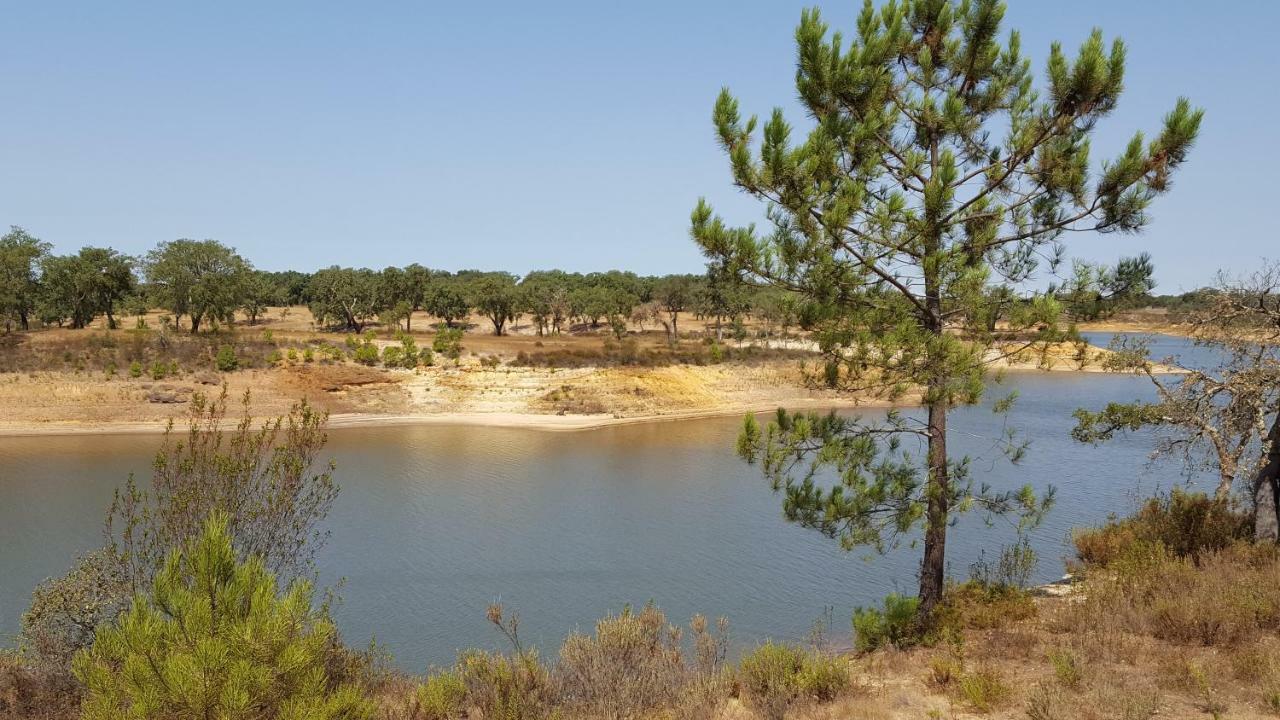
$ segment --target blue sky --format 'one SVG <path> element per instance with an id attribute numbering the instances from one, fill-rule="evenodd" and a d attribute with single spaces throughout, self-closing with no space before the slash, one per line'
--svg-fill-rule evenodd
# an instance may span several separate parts
<path id="1" fill-rule="evenodd" d="M 776 104 L 794 110 L 792 31 L 806 2 L 724 0 L 638 3 L 64 2 L 9 3 L 0 34 L 0 224 L 20 224 L 65 252 L 92 243 L 139 254 L 164 239 L 212 237 L 236 247 L 259 267 L 311 269 L 332 264 L 379 266 L 417 262 L 441 268 L 602 270 L 617 267 L 647 273 L 698 271 L 703 261 L 687 236 L 688 213 L 700 195 L 735 223 L 759 219 L 760 207 L 734 191 L 708 117 L 719 87 L 729 85 L 749 112 L 765 113 Z M 1217 268 L 1245 271 L 1264 256 L 1280 256 L 1272 173 L 1280 163 L 1273 127 L 1280 110 L 1274 37 L 1280 3 L 1242 0 L 1211 8 L 1203 3 L 1123 0 L 1012 0 L 1005 24 L 1020 28 L 1040 78 L 1050 42 L 1060 38 L 1071 52 L 1095 25 L 1129 43 L 1128 90 L 1119 110 L 1100 129 L 1094 156 L 1112 156 L 1135 129 L 1153 131 L 1179 94 L 1208 110 L 1201 141 L 1144 235 L 1073 238 L 1072 255 L 1105 261 L 1147 249 L 1155 258 L 1161 291 L 1174 292 L 1203 285 Z M 832 24 L 851 29 L 859 1 L 819 3 Z"/>

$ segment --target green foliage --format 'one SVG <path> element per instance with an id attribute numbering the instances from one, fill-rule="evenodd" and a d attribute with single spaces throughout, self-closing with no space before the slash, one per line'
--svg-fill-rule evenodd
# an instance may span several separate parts
<path id="1" fill-rule="evenodd" d="M 866 544 L 881 550 L 894 546 L 913 526 L 924 520 L 930 492 L 912 455 L 901 446 L 900 436 L 912 433 L 914 421 L 893 410 L 878 421 L 829 413 L 792 413 L 780 408 L 763 433 L 753 415 L 745 420 L 737 444 L 738 455 L 749 463 L 758 463 L 775 491 L 783 494 L 785 518 L 839 540 L 846 550 Z M 1052 505 L 1054 495 L 1051 489 L 1039 500 L 1028 485 L 1016 491 L 994 492 L 984 485 L 973 486 L 966 462 L 953 463 L 948 467 L 947 505 L 960 511 L 975 505 L 992 514 L 1016 514 L 1024 526 L 1037 524 Z M 818 479 L 835 474 L 836 480 L 830 488 L 819 485 Z"/>
<path id="2" fill-rule="evenodd" d="M 75 656 L 74 671 L 86 688 L 81 717 L 90 719 L 182 717 L 355 719 L 372 717 L 373 707 L 353 685 L 332 686 L 324 669 L 327 655 L 336 638 L 336 629 L 324 615 L 313 610 L 311 585 L 297 580 L 282 591 L 259 557 L 238 563 L 225 515 L 213 514 L 200 535 L 169 556 L 148 594 L 138 596 L 116 624 L 99 627 L 92 647 Z"/>
<path id="3" fill-rule="evenodd" d="M 388 346 L 383 349 L 382 358 L 382 362 L 385 367 L 391 367 L 398 368 L 404 366 L 404 360 L 403 349 L 398 346 Z"/>
<path id="4" fill-rule="evenodd" d="M 920 599 L 892 593 L 884 598 L 883 609 L 858 607 L 853 614 L 853 626 L 856 648 L 863 653 L 885 646 L 891 646 L 901 648 L 910 646 L 919 640 L 921 628 L 917 614 Z"/>
<path id="5" fill-rule="evenodd" d="M 142 374 L 142 364 L 136 360 L 130 364 L 129 373 L 131 378 L 139 378 Z"/>
<path id="6" fill-rule="evenodd" d="M 370 366 L 378 364 L 379 359 L 378 347 L 371 341 L 366 339 L 355 348 L 352 354 L 352 358 L 355 362 Z"/>
<path id="7" fill-rule="evenodd" d="M 252 266 L 230 248 L 212 240 L 199 241 L 180 239 L 160 244 L 146 256 L 145 267 L 150 291 L 162 306 L 173 313 L 175 323 L 184 315 L 189 316 L 192 333 L 197 332 L 204 319 L 231 323 L 235 312 L 243 303 Z"/>
<path id="8" fill-rule="evenodd" d="M 158 360 L 153 362 L 150 369 L 150 375 L 153 380 L 161 380 L 170 374 L 170 364 Z"/>
<path id="9" fill-rule="evenodd" d="M 800 698 L 807 698 L 823 701 L 833 700 L 850 685 L 848 665 L 844 660 L 825 656 L 793 646 L 767 642 L 743 657 L 739 664 L 738 677 L 744 696 L 748 703 L 766 718 L 780 720 L 785 716 L 787 708 Z"/>
<path id="10" fill-rule="evenodd" d="M 334 266 L 315 272 L 307 285 L 310 298 L 308 305 L 318 325 L 337 325 L 344 329 L 359 333 L 383 308 L 378 275 L 373 270 L 344 268 Z"/>
<path id="11" fill-rule="evenodd" d="M 472 283 L 470 305 L 489 318 L 493 326 L 495 335 L 502 335 L 506 323 L 517 316 L 520 300 L 520 296 L 516 283 L 516 278 L 510 273 L 487 273 Z"/>
<path id="12" fill-rule="evenodd" d="M 981 713 L 986 713 L 1003 704 L 1011 697 L 1013 690 L 1004 677 L 993 668 L 984 667 L 960 676 L 957 687 L 961 695 L 973 709 Z"/>
<path id="13" fill-rule="evenodd" d="M 945 578 L 945 538 L 953 513 L 976 505 L 992 512 L 1017 511 L 1034 518 L 1041 510 L 1028 490 L 1003 499 L 969 491 L 965 460 L 955 461 L 946 452 L 946 419 L 951 408 L 980 401 L 996 319 L 1003 311 L 1012 332 L 1051 338 L 1062 306 L 1056 297 L 1036 293 L 1021 299 L 1014 317 L 1008 292 L 992 292 L 994 287 L 1028 287 L 1043 256 L 1056 265 L 1066 251 L 1059 242 L 1066 231 L 1137 232 L 1147 223 L 1151 201 L 1169 189 L 1171 174 L 1187 159 L 1203 114 L 1181 98 L 1151 143 L 1136 135 L 1122 154 L 1091 173 L 1090 138 L 1098 123 L 1115 109 L 1123 86 L 1125 51 L 1119 40 L 1106 49 L 1101 31 L 1094 32 L 1071 61 L 1055 43 L 1048 64 L 1048 87 L 1038 91 L 1018 33 L 1001 34 L 1005 6 L 995 0 L 968 2 L 909 0 L 877 6 L 866 2 L 853 32 L 832 34 L 817 9 L 803 11 L 796 33 L 796 91 L 811 124 L 800 139 L 779 108 L 763 121 L 742 116 L 737 99 L 725 88 L 714 103 L 713 122 L 738 188 L 769 206 L 767 228 L 729 226 L 702 200 L 691 214 L 691 234 L 714 266 L 738 278 L 800 294 L 802 323 L 812 327 L 821 352 L 840 370 L 826 375 L 838 388 L 895 399 L 918 387 L 929 410 L 928 423 L 795 422 L 805 432 L 792 432 L 784 416 L 768 430 L 763 467 L 773 485 L 787 489 L 786 514 L 849 544 L 873 544 L 924 519 L 924 565 L 919 579 L 923 610 L 928 611 L 940 600 Z M 787 469 L 808 455 L 841 473 L 840 485 L 828 491 L 814 487 L 812 472 L 794 480 Z M 890 437 L 921 441 L 928 446 L 919 478 Z M 1119 274 L 1138 279 L 1144 268 L 1131 262 Z"/>
<path id="14" fill-rule="evenodd" d="M 115 309 L 129 293 L 133 292 L 136 281 L 133 270 L 134 260 L 109 248 L 84 247 L 75 255 L 48 257 L 43 260 L 39 299 L 40 315 L 44 321 L 60 324 L 68 319 L 74 328 L 84 328 L 99 315 L 107 314 L 109 328 L 116 328 Z"/>
<path id="15" fill-rule="evenodd" d="M 463 337 L 462 329 L 451 328 L 443 325 L 437 328 L 432 344 L 434 352 L 443 355 L 456 363 L 461 356 L 462 348 L 461 342 Z"/>
<path id="16" fill-rule="evenodd" d="M 29 329 L 31 317 L 37 305 L 39 292 L 39 272 L 42 261 L 49 253 L 51 245 L 36 238 L 18 226 L 11 226 L 10 231 L 0 238 L 0 320 L 6 332 L 15 327 L 24 330 Z"/>
<path id="17" fill-rule="evenodd" d="M 470 310 L 470 304 L 458 285 L 457 281 L 443 279 L 431 285 L 426 295 L 424 307 L 430 314 L 438 318 L 447 326 L 452 328 L 455 322 L 466 317 Z"/>
<path id="18" fill-rule="evenodd" d="M 417 690 L 416 697 L 421 720 L 451 720 L 464 716 L 464 705 L 467 689 L 462 677 L 456 671 L 448 671 L 430 675 Z"/>
<path id="19" fill-rule="evenodd" d="M 215 358 L 215 365 L 218 370 L 222 372 L 230 372 L 239 368 L 239 361 L 233 347 L 224 345 L 219 348 Z"/>

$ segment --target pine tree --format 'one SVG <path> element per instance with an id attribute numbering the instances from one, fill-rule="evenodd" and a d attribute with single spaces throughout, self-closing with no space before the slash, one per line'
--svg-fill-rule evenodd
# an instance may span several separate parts
<path id="1" fill-rule="evenodd" d="M 202 534 L 172 553 L 149 594 L 140 594 L 115 624 L 99 627 L 92 647 L 78 654 L 73 665 L 76 676 L 86 686 L 81 716 L 87 720 L 127 718 L 222 718 L 226 720 L 257 718 L 357 719 L 371 717 L 372 708 L 353 685 L 333 686 L 325 671 L 325 659 L 336 638 L 333 624 L 312 607 L 312 586 L 303 580 L 292 583 L 282 593 L 259 557 L 238 564 L 224 514 L 210 517 Z"/>
<path id="2" fill-rule="evenodd" d="M 786 515 L 853 545 L 889 543 L 924 522 L 924 546 L 919 588 L 921 613 L 927 618 L 943 591 L 947 529 L 955 512 L 974 506 L 1033 517 L 1044 508 L 1030 492 L 994 495 L 972 485 L 965 462 L 947 454 L 949 410 L 979 401 L 993 342 L 991 286 L 1026 287 L 1044 256 L 1055 263 L 1063 257 L 1062 234 L 1072 231 L 1134 233 L 1147 224 L 1149 203 L 1166 190 L 1198 133 L 1202 113 L 1180 98 L 1153 142 L 1136 133 L 1120 156 L 1091 172 L 1090 139 L 1096 124 L 1115 108 L 1123 88 L 1126 47 L 1117 39 L 1107 50 L 1101 31 L 1093 32 L 1072 63 L 1057 43 L 1051 47 L 1045 93 L 1037 90 L 1017 32 L 998 40 L 1005 7 L 996 0 L 900 0 L 877 7 L 866 1 L 851 40 L 829 32 L 817 9 L 804 12 L 797 30 L 796 90 L 813 123 L 806 139 L 797 144 L 780 108 L 761 126 L 755 117 L 743 122 L 737 100 L 725 89 L 715 103 L 713 120 L 738 187 L 767 204 L 769 229 L 727 226 L 703 200 L 692 213 L 692 235 L 707 255 L 757 281 L 802 295 L 826 359 L 825 380 L 852 391 L 898 397 L 912 388 L 922 389 L 926 421 L 894 416 L 884 424 L 781 414 L 765 433 L 748 424 L 739 447 L 786 493 Z M 1054 327 L 1059 309 L 1055 298 L 1023 297 L 1007 321 L 1011 331 Z M 922 468 L 900 443 L 914 437 L 926 446 Z M 824 468 L 835 470 L 840 482 L 828 489 L 815 483 Z M 798 478 L 790 472 L 804 457 L 812 460 Z"/>

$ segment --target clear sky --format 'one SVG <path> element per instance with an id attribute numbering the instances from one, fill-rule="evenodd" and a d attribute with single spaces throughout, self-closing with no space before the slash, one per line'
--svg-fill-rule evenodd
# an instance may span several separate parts
<path id="1" fill-rule="evenodd" d="M 64 253 L 92 243 L 141 254 L 160 241 L 185 237 L 223 240 L 264 269 L 421 264 L 441 268 L 602 270 L 615 267 L 649 273 L 700 271 L 703 260 L 687 236 L 688 213 L 702 194 L 735 223 L 759 219 L 760 207 L 734 192 L 708 117 L 719 87 L 730 85 L 750 113 L 794 105 L 792 31 L 806 2 L 759 0 L 608 2 L 67 2 L 6 3 L 0 44 L 0 224 L 20 224 Z M 1071 53 L 1095 25 L 1128 41 L 1127 97 L 1101 129 L 1094 156 L 1112 156 L 1136 129 L 1153 131 L 1179 94 L 1208 110 L 1201 140 L 1145 235 L 1076 239 L 1072 255 L 1102 261 L 1148 249 L 1155 258 L 1161 291 L 1175 292 L 1204 284 L 1217 268 L 1245 271 L 1264 256 L 1280 256 L 1274 171 L 1280 164 L 1275 132 L 1280 110 L 1275 29 L 1280 21 L 1280 3 L 1268 0 L 1209 3 L 1160 0 L 1011 0 L 1006 25 L 1020 28 L 1039 78 L 1050 41 L 1060 38 Z M 860 1 L 821 2 L 828 20 L 850 30 Z"/>

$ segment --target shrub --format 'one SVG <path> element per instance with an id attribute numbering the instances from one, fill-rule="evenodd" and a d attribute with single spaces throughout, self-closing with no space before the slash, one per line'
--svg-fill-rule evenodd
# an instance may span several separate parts
<path id="1" fill-rule="evenodd" d="M 1161 544 L 1139 543 L 1111 562 L 1106 573 L 1090 579 L 1090 591 L 1063 616 L 1064 630 L 1102 635 L 1130 633 L 1151 636 L 1174 643 L 1208 646 L 1231 646 L 1255 639 L 1260 633 L 1280 631 L 1280 554 L 1274 546 L 1262 547 L 1239 545 L 1195 559 L 1176 557 Z"/>
<path id="2" fill-rule="evenodd" d="M 1083 678 L 1083 670 L 1080 659 L 1076 655 L 1065 649 L 1055 649 L 1049 652 L 1048 658 L 1054 669 L 1054 676 L 1062 686 L 1072 689 L 1078 688 Z"/>
<path id="3" fill-rule="evenodd" d="M 299 356 L 295 348 L 289 348 L 287 352 L 287 357 L 290 362 L 296 362 Z"/>
<path id="4" fill-rule="evenodd" d="M 313 410 L 305 401 L 293 406 L 285 416 L 257 424 L 248 412 L 249 397 L 244 396 L 244 414 L 233 430 L 224 430 L 227 391 L 225 387 L 214 401 L 197 392 L 189 404 L 186 433 L 169 428 L 154 459 L 150 485 L 141 488 L 132 476 L 114 497 L 107 521 L 107 539 L 134 587 L 147 586 L 174 547 L 182 546 L 213 510 L 231 511 L 230 531 L 237 551 L 243 556 L 262 556 L 269 571 L 286 578 L 312 575 L 314 555 L 327 536 L 317 527 L 327 514 L 338 492 L 331 464 L 317 465 L 317 458 L 328 438 L 324 430 L 328 414 Z"/>
<path id="5" fill-rule="evenodd" d="M 1252 539 L 1252 524 L 1248 515 L 1237 510 L 1230 502 L 1176 488 L 1168 494 L 1151 498 L 1132 516 L 1122 519 L 1112 519 L 1102 527 L 1077 531 L 1072 535 L 1077 557 L 1087 565 L 1107 566 L 1135 543 L 1161 544 L 1176 557 L 1198 558 L 1205 554 L 1221 550 L 1237 542 Z"/>
<path id="6" fill-rule="evenodd" d="M 416 693 L 421 720 L 449 720 L 463 716 L 467 688 L 460 675 L 453 670 L 432 675 L 419 687 Z"/>
<path id="7" fill-rule="evenodd" d="M 141 377 L 143 371 L 142 364 L 138 361 L 134 360 L 130 365 L 129 373 L 131 378 L 137 378 Z"/>
<path id="8" fill-rule="evenodd" d="M 984 667 L 961 677 L 957 685 L 960 694 L 977 712 L 986 713 L 1006 702 L 1012 694 L 1012 690 L 1003 677 L 993 668 Z"/>
<path id="9" fill-rule="evenodd" d="M 91 648 L 76 655 L 73 669 L 86 688 L 81 717 L 87 720 L 117 718 L 220 717 L 224 718 L 297 717 L 357 719 L 371 717 L 373 708 L 353 685 L 331 687 L 324 669 L 327 648 L 335 642 L 336 632 L 330 620 L 312 609 L 312 589 L 305 580 L 293 583 L 281 593 L 259 557 L 238 564 L 224 514 L 214 514 L 206 524 L 203 533 L 172 553 L 149 593 L 138 597 L 115 625 L 101 627 Z"/>
<path id="10" fill-rule="evenodd" d="M 377 364 L 379 357 L 378 349 L 371 341 L 367 340 L 355 348 L 352 354 L 352 359 L 356 362 L 364 365 L 371 366 Z"/>
<path id="11" fill-rule="evenodd" d="M 462 349 L 461 342 L 464 332 L 460 329 L 443 326 L 438 327 L 432 343 L 433 352 L 443 355 L 456 363 L 461 356 Z"/>
<path id="12" fill-rule="evenodd" d="M 222 372 L 230 372 L 236 370 L 239 366 L 239 361 L 236 355 L 234 348 L 228 345 L 224 345 L 219 348 L 216 355 L 215 362 L 216 369 Z"/>
<path id="13" fill-rule="evenodd" d="M 917 619 L 919 604 L 918 598 L 903 596 L 897 593 L 892 593 L 884 598 L 883 609 L 858 607 L 853 614 L 853 625 L 856 648 L 863 653 L 888 645 L 901 648 L 914 644 L 918 640 L 919 630 Z"/>
<path id="14" fill-rule="evenodd" d="M 30 608 L 22 615 L 19 641 L 25 652 L 35 659 L 40 669 L 57 674 L 70 672 L 72 658 L 76 653 L 92 644 L 96 628 L 115 619 L 127 604 L 130 592 L 128 581 L 118 561 L 103 549 L 80 557 L 65 576 L 46 580 L 35 589 Z"/>
<path id="15" fill-rule="evenodd" d="M 985 587 L 999 590 L 1010 589 L 1021 589 L 1027 587 L 1038 562 L 1037 556 L 1027 537 L 1022 536 L 1016 544 L 1002 547 L 997 561 L 992 563 L 986 559 L 985 551 L 981 552 L 978 560 L 970 566 L 970 579 Z"/>
<path id="16" fill-rule="evenodd" d="M 528 720 L 546 717 L 552 704 L 553 696 L 548 672 L 532 651 L 519 651 L 511 655 L 472 650 L 464 652 L 459 658 L 458 671 L 466 690 L 467 701 L 483 712 L 483 717 L 505 720 Z"/>
<path id="17" fill-rule="evenodd" d="M 1036 605 L 1029 592 L 1017 587 L 1001 585 L 987 585 L 973 580 L 962 583 L 949 585 L 946 589 L 942 602 L 936 610 L 936 627 L 945 630 L 978 629 L 989 629 L 1001 627 L 1010 623 L 1034 617 L 1037 611 Z"/>
<path id="18" fill-rule="evenodd" d="M 403 348 L 396 346 L 389 346 L 383 349 L 382 358 L 382 362 L 385 367 L 398 368 L 404 366 L 404 361 Z"/>
<path id="19" fill-rule="evenodd" d="M 781 720 L 794 702 L 802 698 L 832 700 L 849 686 L 848 666 L 838 658 L 829 658 L 789 645 L 766 642 L 744 657 L 739 664 L 738 677 L 746 702 L 769 720 Z"/>
<path id="20" fill-rule="evenodd" d="M 720 664 L 724 658 L 726 626 L 722 621 L 719 634 L 708 633 L 706 620 L 699 617 L 693 620 L 695 661 L 688 663 L 682 650 L 682 630 L 668 624 L 664 614 L 650 603 L 637 613 L 628 608 L 618 615 L 606 617 L 597 623 L 594 636 L 573 633 L 563 644 L 555 674 L 564 704 L 576 711 L 590 717 L 626 718 L 645 717 L 658 709 L 675 707 L 686 699 L 696 702 L 716 683 Z"/>
<path id="21" fill-rule="evenodd" d="M 156 361 L 151 365 L 150 372 L 151 378 L 154 380 L 163 380 L 169 373 L 169 365 L 160 361 Z"/>
<path id="22" fill-rule="evenodd" d="M 311 347 L 307 347 L 304 351 L 302 357 L 304 363 L 310 363 L 314 361 L 314 352 Z"/>

